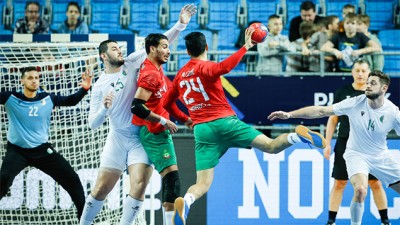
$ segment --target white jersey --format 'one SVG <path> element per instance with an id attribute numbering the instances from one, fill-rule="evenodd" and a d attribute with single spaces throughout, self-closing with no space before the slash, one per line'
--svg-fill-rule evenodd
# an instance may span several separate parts
<path id="1" fill-rule="evenodd" d="M 132 114 L 130 109 L 137 87 L 137 76 L 140 66 L 144 61 L 147 55 L 144 49 L 131 54 L 126 58 L 124 64 L 119 72 L 112 74 L 106 74 L 103 70 L 99 78 L 93 86 L 90 100 L 89 125 L 94 130 L 104 123 L 106 114 L 109 117 L 110 127 L 112 129 L 123 131 L 129 130 L 132 125 Z M 177 38 L 180 32 L 186 28 L 186 24 L 184 24 L 177 22 L 172 28 L 165 33 L 171 43 Z M 103 101 L 104 97 L 112 91 L 115 93 L 111 108 L 107 110 L 104 106 Z"/>
<path id="2" fill-rule="evenodd" d="M 384 105 L 377 109 L 372 109 L 368 103 L 368 99 L 365 94 L 347 99 L 333 105 L 333 111 L 337 116 L 346 115 L 349 117 L 350 127 L 350 133 L 346 148 L 346 152 L 350 150 L 361 152 L 367 155 L 379 155 L 384 153 L 388 150 L 386 138 L 388 133 L 393 129 L 400 135 L 400 115 L 399 108 L 393 104 L 390 100 L 384 98 Z"/>

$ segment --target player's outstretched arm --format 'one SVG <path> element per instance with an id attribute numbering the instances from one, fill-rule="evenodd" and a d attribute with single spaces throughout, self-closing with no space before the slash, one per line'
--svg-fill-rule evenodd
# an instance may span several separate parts
<path id="1" fill-rule="evenodd" d="M 333 109 L 332 106 L 308 106 L 310 107 L 306 107 L 293 111 L 289 112 L 279 111 L 272 112 L 267 118 L 271 120 L 280 119 L 299 118 L 309 119 L 320 118 L 332 115 L 334 115 Z"/>
<path id="2" fill-rule="evenodd" d="M 92 76 L 90 70 L 87 70 L 82 76 L 82 80 L 83 81 L 78 84 L 83 88 L 77 92 L 73 94 L 68 96 L 64 96 L 56 95 L 52 94 L 50 95 L 53 101 L 55 107 L 56 106 L 73 106 L 79 103 L 87 93 L 91 86 Z"/>
<path id="3" fill-rule="evenodd" d="M 166 35 L 168 37 L 169 43 L 173 43 L 175 41 L 182 30 L 186 29 L 187 24 L 190 22 L 191 18 L 197 11 L 197 7 L 193 4 L 187 4 L 189 5 L 185 5 L 181 10 L 179 17 L 179 21 L 170 29 L 166 32 L 163 34 Z"/>

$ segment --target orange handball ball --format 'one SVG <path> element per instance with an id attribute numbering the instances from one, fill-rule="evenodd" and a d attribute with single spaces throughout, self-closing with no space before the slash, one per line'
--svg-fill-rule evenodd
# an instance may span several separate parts
<path id="1" fill-rule="evenodd" d="M 261 23 L 254 23 L 249 26 L 252 27 L 253 27 L 255 31 L 254 32 L 251 37 L 254 42 L 259 43 L 263 42 L 266 38 L 268 34 L 268 30 L 266 26 Z"/>

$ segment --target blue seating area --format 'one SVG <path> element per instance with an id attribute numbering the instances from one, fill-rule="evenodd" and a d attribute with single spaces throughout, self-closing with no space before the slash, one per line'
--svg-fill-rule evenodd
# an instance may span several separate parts
<path id="1" fill-rule="evenodd" d="M 269 16 L 273 14 L 281 15 L 286 22 L 282 34 L 287 34 L 290 20 L 294 17 L 299 15 L 301 0 L 196 0 L 191 2 L 198 6 L 198 13 L 192 19 L 186 31 L 199 30 L 206 34 L 210 49 L 219 50 L 234 50 L 240 30 L 251 21 L 260 21 L 266 25 Z M 177 22 L 181 8 L 188 2 L 184 0 L 76 0 L 81 6 L 81 16 L 89 26 L 91 33 L 130 34 L 134 33 L 140 36 L 145 36 L 150 33 L 159 32 L 164 32 Z M 395 29 L 400 26 L 400 9 L 397 0 L 351 0 L 347 1 L 337 0 L 312 0 L 316 5 L 317 14 L 323 15 L 337 15 L 340 19 L 342 7 L 346 4 L 355 5 L 357 12 L 369 15 L 371 19 L 370 29 L 379 35 L 385 51 L 398 51 L 399 49 L 390 47 L 396 42 L 393 38 L 400 37 Z M 28 0 L 0 0 L 0 5 L 2 12 L 0 34 L 12 34 L 16 20 L 24 16 L 25 5 Z M 41 14 L 51 23 L 51 29 L 54 33 L 60 24 L 66 19 L 66 8 L 69 0 L 39 0 L 41 6 Z M 385 70 L 391 71 L 400 68 L 393 56 L 385 56 Z M 180 39 L 176 50 L 185 50 L 184 42 Z M 13 6 L 11 10 L 6 5 L 11 2 Z M 11 18 L 12 22 L 6 22 Z M 395 36 L 385 35 L 389 33 Z"/>

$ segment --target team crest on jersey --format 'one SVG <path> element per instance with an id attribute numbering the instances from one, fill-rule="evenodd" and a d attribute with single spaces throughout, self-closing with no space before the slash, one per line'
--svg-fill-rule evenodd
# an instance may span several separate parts
<path id="1" fill-rule="evenodd" d="M 383 114 L 380 118 L 380 120 L 383 124 L 384 116 Z"/>
<path id="2" fill-rule="evenodd" d="M 123 76 L 126 76 L 127 74 L 126 70 L 123 70 L 122 73 Z"/>
<path id="3" fill-rule="evenodd" d="M 364 111 L 361 111 L 361 116 L 362 116 L 366 113 Z"/>
<path id="4" fill-rule="evenodd" d="M 42 99 L 41 102 L 42 105 L 45 105 L 46 104 L 46 100 L 44 99 Z"/>
<path id="5" fill-rule="evenodd" d="M 171 157 L 167 150 L 165 149 L 164 148 L 163 158 L 165 159 L 169 159 Z"/>

